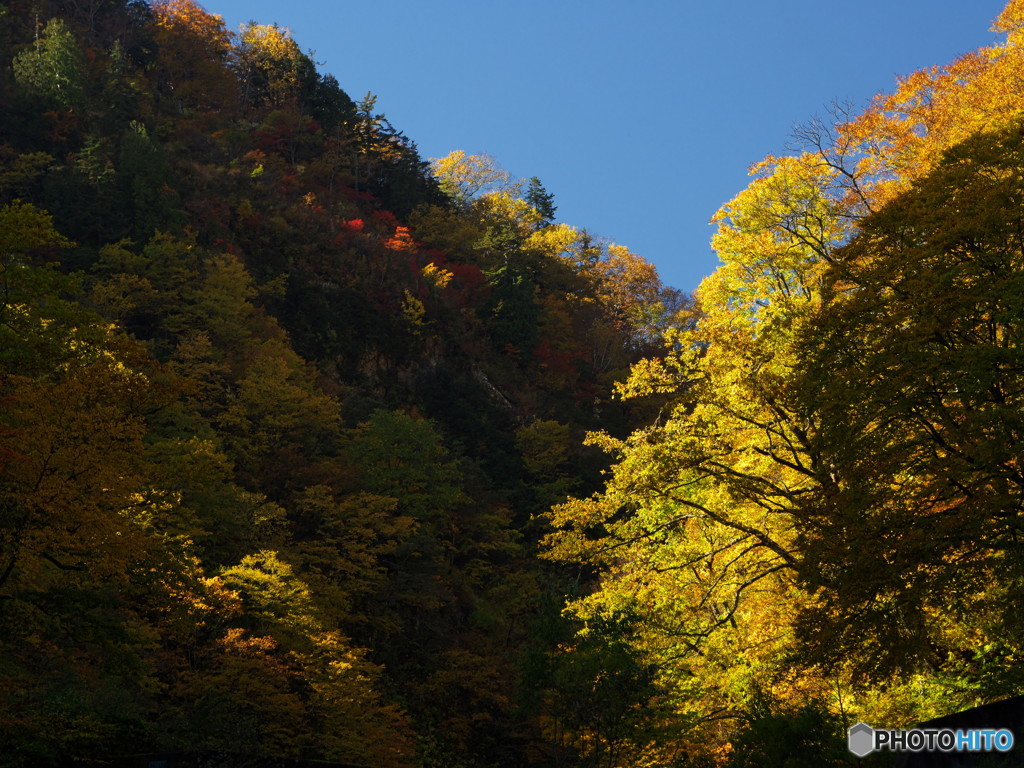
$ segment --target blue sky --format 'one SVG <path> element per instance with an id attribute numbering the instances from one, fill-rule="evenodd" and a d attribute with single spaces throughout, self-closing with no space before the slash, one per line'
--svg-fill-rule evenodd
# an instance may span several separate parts
<path id="1" fill-rule="evenodd" d="M 377 108 L 419 145 L 423 157 L 440 157 L 456 149 L 493 155 L 505 169 L 520 177 L 538 176 L 555 198 L 560 220 L 623 244 L 655 263 L 666 283 L 691 291 L 718 263 L 709 245 L 709 217 L 748 183 L 747 168 L 767 154 L 783 152 L 789 132 L 839 99 L 862 105 L 875 93 L 892 89 L 896 76 L 939 63 L 999 39 L 989 29 L 1005 0 L 863 0 L 841 3 L 818 0 L 735 0 L 731 3 L 654 0 L 527 0 L 499 2 L 488 0 L 395 0 L 385 3 L 314 0 L 205 0 L 204 5 L 234 29 L 249 19 L 288 27 L 297 41 L 356 101 L 369 90 L 378 95 Z"/>

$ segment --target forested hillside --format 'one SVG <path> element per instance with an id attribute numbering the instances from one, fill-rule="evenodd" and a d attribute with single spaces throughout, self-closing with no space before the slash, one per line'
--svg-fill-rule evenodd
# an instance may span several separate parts
<path id="1" fill-rule="evenodd" d="M 857 720 L 897 727 L 1024 691 L 1024 526 L 1024 353 L 1024 2 L 1013 0 L 996 24 L 1006 42 L 905 78 L 862 111 L 840 108 L 797 131 L 795 154 L 758 163 L 750 186 L 720 210 L 714 245 L 723 263 L 691 299 L 661 284 L 654 266 L 625 248 L 558 221 L 556 201 L 538 178 L 516 179 L 485 155 L 429 159 L 381 113 L 372 93 L 354 101 L 280 26 L 252 23 L 234 32 L 193 0 L 12 0 L 0 4 L 0 708 L 0 765 L 113 765 L 134 755 L 174 754 L 180 765 L 280 765 L 304 759 L 375 768 L 668 768 L 849 765 L 844 729 Z"/>
<path id="2" fill-rule="evenodd" d="M 324 759 L 368 766 L 548 765 L 585 755 L 578 705 L 605 706 L 591 688 L 605 666 L 603 648 L 577 662 L 570 652 L 576 623 L 560 616 L 565 594 L 578 593 L 586 572 L 541 563 L 535 555 L 544 511 L 571 493 L 596 491 L 605 458 L 581 445 L 586 430 L 609 425 L 622 436 L 649 416 L 610 397 L 631 363 L 658 350 L 658 335 L 688 311 L 682 296 L 662 286 L 653 267 L 635 254 L 554 221 L 556 202 L 538 180 L 512 179 L 489 158 L 456 153 L 431 165 L 377 109 L 371 94 L 356 102 L 279 27 L 254 24 L 235 32 L 192 1 L 98 1 L 0 4 L 0 492 L 0 763 L 70 765 L 168 751 L 234 766 L 251 757 Z"/>

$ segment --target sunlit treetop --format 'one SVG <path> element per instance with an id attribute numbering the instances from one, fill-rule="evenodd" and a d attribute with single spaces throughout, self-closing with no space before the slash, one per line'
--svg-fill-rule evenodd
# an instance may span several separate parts
<path id="1" fill-rule="evenodd" d="M 156 0 L 152 6 L 155 13 L 158 27 L 166 29 L 186 29 L 198 40 L 205 41 L 210 50 L 226 56 L 231 47 L 230 34 L 226 28 L 222 16 L 209 13 L 193 0 Z"/>
<path id="2" fill-rule="evenodd" d="M 455 150 L 443 158 L 431 158 L 432 173 L 440 182 L 443 190 L 457 200 L 467 202 L 483 194 L 491 192 L 502 192 L 517 193 L 519 185 L 507 171 L 501 169 L 496 160 L 490 155 L 469 155 L 463 150 Z"/>

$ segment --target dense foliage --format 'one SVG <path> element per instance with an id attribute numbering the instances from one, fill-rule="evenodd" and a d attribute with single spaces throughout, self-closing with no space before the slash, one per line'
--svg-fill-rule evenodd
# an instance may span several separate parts
<path id="1" fill-rule="evenodd" d="M 1024 6 L 1012 1 L 996 23 L 1007 42 L 909 76 L 858 114 L 840 108 L 796 131 L 794 156 L 770 157 L 754 168 L 755 181 L 720 211 L 714 244 L 723 263 L 698 289 L 698 321 L 666 334 L 666 356 L 634 366 L 624 396 L 665 398 L 661 418 L 624 439 L 600 432 L 590 437 L 617 461 L 605 489 L 554 508 L 550 557 L 599 566 L 600 588 L 573 601 L 570 610 L 587 623 L 615 621 L 628 627 L 627 645 L 656 670 L 656 687 L 670 708 L 693 725 L 683 742 L 692 757 L 738 765 L 846 764 L 841 733 L 856 720 L 899 727 L 1022 691 L 1019 604 L 1021 597 L 1021 397 L 1024 392 L 1021 217 L 1024 129 L 1019 86 L 1024 69 Z"/>
<path id="2" fill-rule="evenodd" d="M 514 179 L 491 158 L 458 152 L 430 161 L 379 112 L 372 93 L 355 102 L 279 26 L 251 23 L 234 33 L 192 0 L 9 0 L 0 10 L 0 462 L 0 765 L 110 764 L 135 754 L 176 753 L 186 764 L 243 765 L 302 758 L 378 768 L 847 765 L 843 729 L 858 719 L 895 727 L 1023 691 L 1024 481 L 1024 335 L 1024 3 L 1013 0 L 996 23 L 1006 42 L 907 77 L 860 112 L 839 109 L 797 131 L 795 154 L 760 162 L 751 184 L 717 214 L 720 266 L 691 301 L 663 285 L 644 258 L 556 220 L 556 202 L 538 178 Z"/>
<path id="3" fill-rule="evenodd" d="M 575 626 L 560 613 L 565 593 L 579 589 L 579 572 L 542 564 L 533 554 L 543 526 L 534 518 L 572 492 L 596 490 L 603 458 L 579 447 L 585 430 L 609 424 L 624 435 L 642 413 L 611 401 L 611 387 L 687 306 L 636 254 L 554 222 L 555 201 L 537 179 L 516 181 L 489 159 L 457 153 L 430 165 L 367 97 L 355 103 L 280 27 L 253 23 L 234 33 L 192 0 L 69 2 L 0 4 L 0 312 L 0 764 L 65 764 L 171 751 L 213 764 L 275 758 L 323 759 L 370 766 L 538 765 L 587 759 L 577 733 L 592 719 L 607 718 L 598 684 L 607 657 L 633 676 L 627 651 L 594 646 L 577 659 L 568 649 Z"/>

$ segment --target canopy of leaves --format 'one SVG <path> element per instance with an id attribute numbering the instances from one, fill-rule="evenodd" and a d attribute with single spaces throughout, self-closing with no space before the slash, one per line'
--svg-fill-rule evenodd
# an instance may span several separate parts
<path id="1" fill-rule="evenodd" d="M 599 432 L 589 438 L 617 461 L 603 491 L 559 505 L 548 516 L 557 529 L 548 538 L 551 556 L 597 568 L 601 586 L 568 606 L 586 623 L 628 614 L 631 646 L 659 666 L 658 686 L 704 739 L 730 749 L 722 720 L 752 718 L 758 691 L 768 691 L 797 719 L 830 711 L 873 721 L 909 723 L 968 704 L 1020 692 L 1018 626 L 1011 612 L 1020 587 L 1017 539 L 1019 414 L 1020 176 L 1020 111 L 1012 90 L 1020 75 L 1019 3 L 1010 3 L 998 22 L 1007 43 L 907 77 L 858 115 L 836 107 L 831 124 L 818 120 L 796 131 L 793 157 L 770 157 L 755 167 L 753 183 L 720 210 L 714 245 L 723 263 L 697 290 L 699 313 L 665 334 L 667 354 L 636 364 L 621 393 L 661 403 L 657 421 L 623 439 Z M 800 759 L 796 750 L 772 756 L 754 730 L 737 732 L 735 765 Z"/>
<path id="2" fill-rule="evenodd" d="M 715 218 L 721 266 L 691 299 L 666 286 L 642 256 L 559 221 L 553 193 L 462 151 L 428 163 L 367 95 L 356 104 L 280 25 L 252 23 L 235 32 L 192 0 L 6 3 L 0 52 L 0 365 L 0 752 L 12 765 L 64 764 L 175 750 L 197 760 L 323 759 L 370 766 L 627 766 L 845 764 L 836 734 L 850 717 L 898 726 L 1022 689 L 1020 476 L 1024 149 L 1019 92 L 1024 56 L 1022 3 L 1012 1 L 996 23 L 1006 42 L 907 77 L 859 113 L 840 108 L 797 131 L 792 156 L 766 158 Z"/>
<path id="3" fill-rule="evenodd" d="M 7 3 L 0 30 L 0 221 L 0 763 L 27 766 L 111 761 L 129 754 L 179 753 L 184 761 L 247 764 L 297 758 L 368 766 L 541 765 L 556 740 L 540 715 L 518 705 L 529 698 L 552 701 L 551 687 L 594 690 L 594 716 L 571 724 L 578 744 L 592 737 L 633 744 L 622 728 L 645 717 L 648 671 L 626 647 L 606 656 L 622 667 L 622 685 L 601 681 L 600 649 L 561 652 L 566 575 L 533 557 L 541 523 L 531 518 L 576 487 L 596 488 L 602 460 L 579 446 L 581 433 L 611 415 L 623 429 L 635 422 L 631 407 L 609 401 L 613 382 L 648 347 L 673 295 L 639 256 L 630 255 L 628 270 L 594 268 L 612 249 L 587 262 L 576 228 L 553 222 L 554 198 L 537 182 L 526 189 L 488 159 L 457 155 L 434 170 L 367 96 L 356 104 L 279 25 L 251 23 L 235 32 L 193 0 Z M 564 682 L 524 672 L 530 655 L 557 656 Z M 614 708 L 598 700 L 633 687 L 636 695 Z M 537 626 L 555 628 L 538 642 Z"/>

